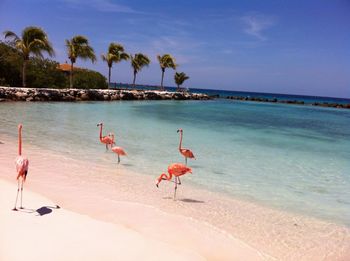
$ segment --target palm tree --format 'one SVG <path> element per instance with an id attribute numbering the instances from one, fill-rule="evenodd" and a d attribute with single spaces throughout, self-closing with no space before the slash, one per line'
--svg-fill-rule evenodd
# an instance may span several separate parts
<path id="1" fill-rule="evenodd" d="M 21 38 L 11 31 L 5 31 L 4 34 L 5 39 L 7 38 L 11 39 L 15 47 L 19 52 L 23 59 L 22 72 L 22 83 L 23 87 L 26 87 L 26 72 L 27 64 L 29 60 L 31 54 L 38 57 L 43 57 L 43 52 L 45 52 L 50 56 L 54 56 L 54 51 L 52 46 L 48 39 L 47 35 L 42 29 L 38 27 L 31 26 L 25 28 L 22 32 Z"/>
<path id="2" fill-rule="evenodd" d="M 134 73 L 133 84 L 133 85 L 135 89 L 135 84 L 137 72 L 138 73 L 144 66 L 148 66 L 150 64 L 150 60 L 148 56 L 141 53 L 138 53 L 133 56 L 131 55 L 130 54 L 131 58 L 131 66 L 132 66 L 134 71 L 132 72 Z"/>
<path id="3" fill-rule="evenodd" d="M 161 82 L 161 86 L 160 89 L 163 90 L 164 90 L 163 83 L 164 75 L 166 67 L 167 68 L 171 68 L 175 70 L 177 66 L 175 59 L 169 54 L 165 54 L 162 56 L 158 55 L 157 58 L 159 62 L 162 72 Z"/>
<path id="4" fill-rule="evenodd" d="M 71 62 L 70 79 L 70 88 L 73 88 L 73 66 L 77 59 L 78 58 L 85 60 L 89 59 L 93 62 L 97 61 L 96 60 L 96 56 L 95 56 L 93 48 L 89 45 L 89 42 L 87 38 L 83 36 L 79 35 L 76 36 L 74 36 L 71 40 L 66 39 L 66 45 L 68 54 L 68 58 L 69 58 Z"/>
<path id="5" fill-rule="evenodd" d="M 109 69 L 108 80 L 108 86 L 110 85 L 111 71 L 111 70 L 113 63 L 117 63 L 123 60 L 127 60 L 130 58 L 128 54 L 124 52 L 124 48 L 121 44 L 115 43 L 110 43 L 108 50 L 108 53 L 104 55 L 103 53 L 101 56 L 103 61 L 106 61 Z"/>
<path id="6" fill-rule="evenodd" d="M 191 77 L 187 76 L 184 72 L 178 73 L 177 71 L 174 76 L 174 79 L 177 86 L 177 91 L 180 91 L 180 87 L 183 83 L 183 82 Z"/>

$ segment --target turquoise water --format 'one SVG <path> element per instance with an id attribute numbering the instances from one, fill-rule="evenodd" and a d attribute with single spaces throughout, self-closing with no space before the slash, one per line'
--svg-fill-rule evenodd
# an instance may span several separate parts
<path id="1" fill-rule="evenodd" d="M 0 133 L 16 136 L 18 121 L 23 123 L 25 141 L 66 155 L 70 157 L 106 164 L 116 167 L 116 157 L 111 153 L 106 153 L 103 145 L 99 144 L 97 123 L 104 122 L 107 131 L 115 132 L 118 145 L 123 147 L 128 153 L 128 157 L 122 159 L 122 163 L 126 168 L 156 177 L 167 168 L 168 163 L 184 161 L 178 151 L 179 136 L 176 130 L 180 128 L 184 129 L 183 147 L 192 149 L 198 160 L 190 160 L 189 164 L 193 169 L 194 174 L 183 179 L 184 184 L 190 184 L 221 193 L 285 210 L 299 213 L 350 225 L 350 111 L 347 110 L 276 104 L 215 100 L 213 101 L 152 101 L 65 103 L 0 103 Z"/>

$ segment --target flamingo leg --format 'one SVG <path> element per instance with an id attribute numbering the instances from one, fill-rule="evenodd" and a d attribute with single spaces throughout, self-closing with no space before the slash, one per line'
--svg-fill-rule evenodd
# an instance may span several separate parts
<path id="1" fill-rule="evenodd" d="M 187 157 L 185 157 L 185 165 L 187 165 Z"/>
<path id="2" fill-rule="evenodd" d="M 17 202 L 19 191 L 19 179 L 18 181 L 18 185 L 16 199 L 14 208 L 11 210 L 16 211 L 17 211 L 16 205 L 17 207 Z"/>
<path id="3" fill-rule="evenodd" d="M 118 153 L 118 165 L 120 162 L 120 157 Z"/>
<path id="4" fill-rule="evenodd" d="M 22 202 L 23 191 L 23 187 L 24 183 L 23 185 L 24 182 L 22 177 L 21 188 L 21 196 L 20 201 L 21 205 L 20 203 L 20 209 L 23 209 Z"/>
<path id="5" fill-rule="evenodd" d="M 175 185 L 174 192 L 174 200 L 176 200 L 176 196 L 177 186 L 178 182 L 177 184 L 177 178 L 175 175 L 174 181 Z"/>
<path id="6" fill-rule="evenodd" d="M 178 185 L 181 185 L 182 184 L 179 176 L 178 178 Z"/>
<path id="7" fill-rule="evenodd" d="M 106 151 L 108 151 L 108 144 L 106 144 Z"/>

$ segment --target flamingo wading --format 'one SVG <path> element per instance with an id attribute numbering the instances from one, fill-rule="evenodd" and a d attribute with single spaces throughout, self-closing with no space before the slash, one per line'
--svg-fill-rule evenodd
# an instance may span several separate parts
<path id="1" fill-rule="evenodd" d="M 28 172 L 28 170 L 29 162 L 27 158 L 22 156 L 22 124 L 18 124 L 18 156 L 15 161 L 16 166 L 17 176 L 18 185 L 16 198 L 15 205 L 13 209 L 15 211 L 17 211 L 17 203 L 19 191 L 21 191 L 20 208 L 21 209 L 23 209 L 22 203 L 23 189 L 23 185 L 26 179 Z M 20 178 L 21 180 L 21 186 L 20 183 Z"/>
<path id="2" fill-rule="evenodd" d="M 174 192 L 174 200 L 176 199 L 176 195 L 177 185 L 181 185 L 180 176 L 184 175 L 188 173 L 192 173 L 192 169 L 181 163 L 173 163 L 168 166 L 168 171 L 169 175 L 168 176 L 164 173 L 161 174 L 156 180 L 156 184 L 157 188 L 159 184 L 162 180 L 166 180 L 171 181 L 171 180 L 174 175 L 174 180 L 173 182 L 175 183 Z"/>
<path id="3" fill-rule="evenodd" d="M 185 162 L 187 166 L 187 158 L 194 158 L 195 160 L 195 157 L 193 153 L 190 149 L 182 148 L 183 131 L 182 129 L 178 129 L 177 132 L 180 132 L 180 138 L 179 147 L 179 151 L 185 158 Z"/>
<path id="4" fill-rule="evenodd" d="M 100 132 L 99 136 L 100 142 L 106 145 L 106 150 L 108 150 L 108 145 L 112 146 L 112 144 L 113 142 L 111 137 L 109 136 L 111 135 L 105 136 L 102 135 L 103 123 L 99 123 L 98 125 L 97 123 L 97 127 L 100 127 Z"/>
<path id="5" fill-rule="evenodd" d="M 115 142 L 114 135 L 115 134 L 111 133 L 108 135 L 110 136 L 112 140 L 112 147 L 111 150 L 117 154 L 118 158 L 118 165 L 120 162 L 120 156 L 125 156 L 127 155 L 123 148 L 122 147 L 114 146 L 113 145 L 115 145 Z"/>

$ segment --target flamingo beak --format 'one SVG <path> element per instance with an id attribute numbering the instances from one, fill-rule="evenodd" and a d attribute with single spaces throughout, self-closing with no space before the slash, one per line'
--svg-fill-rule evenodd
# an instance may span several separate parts
<path id="1" fill-rule="evenodd" d="M 179 131 L 181 130 L 177 130 L 177 134 Z"/>

